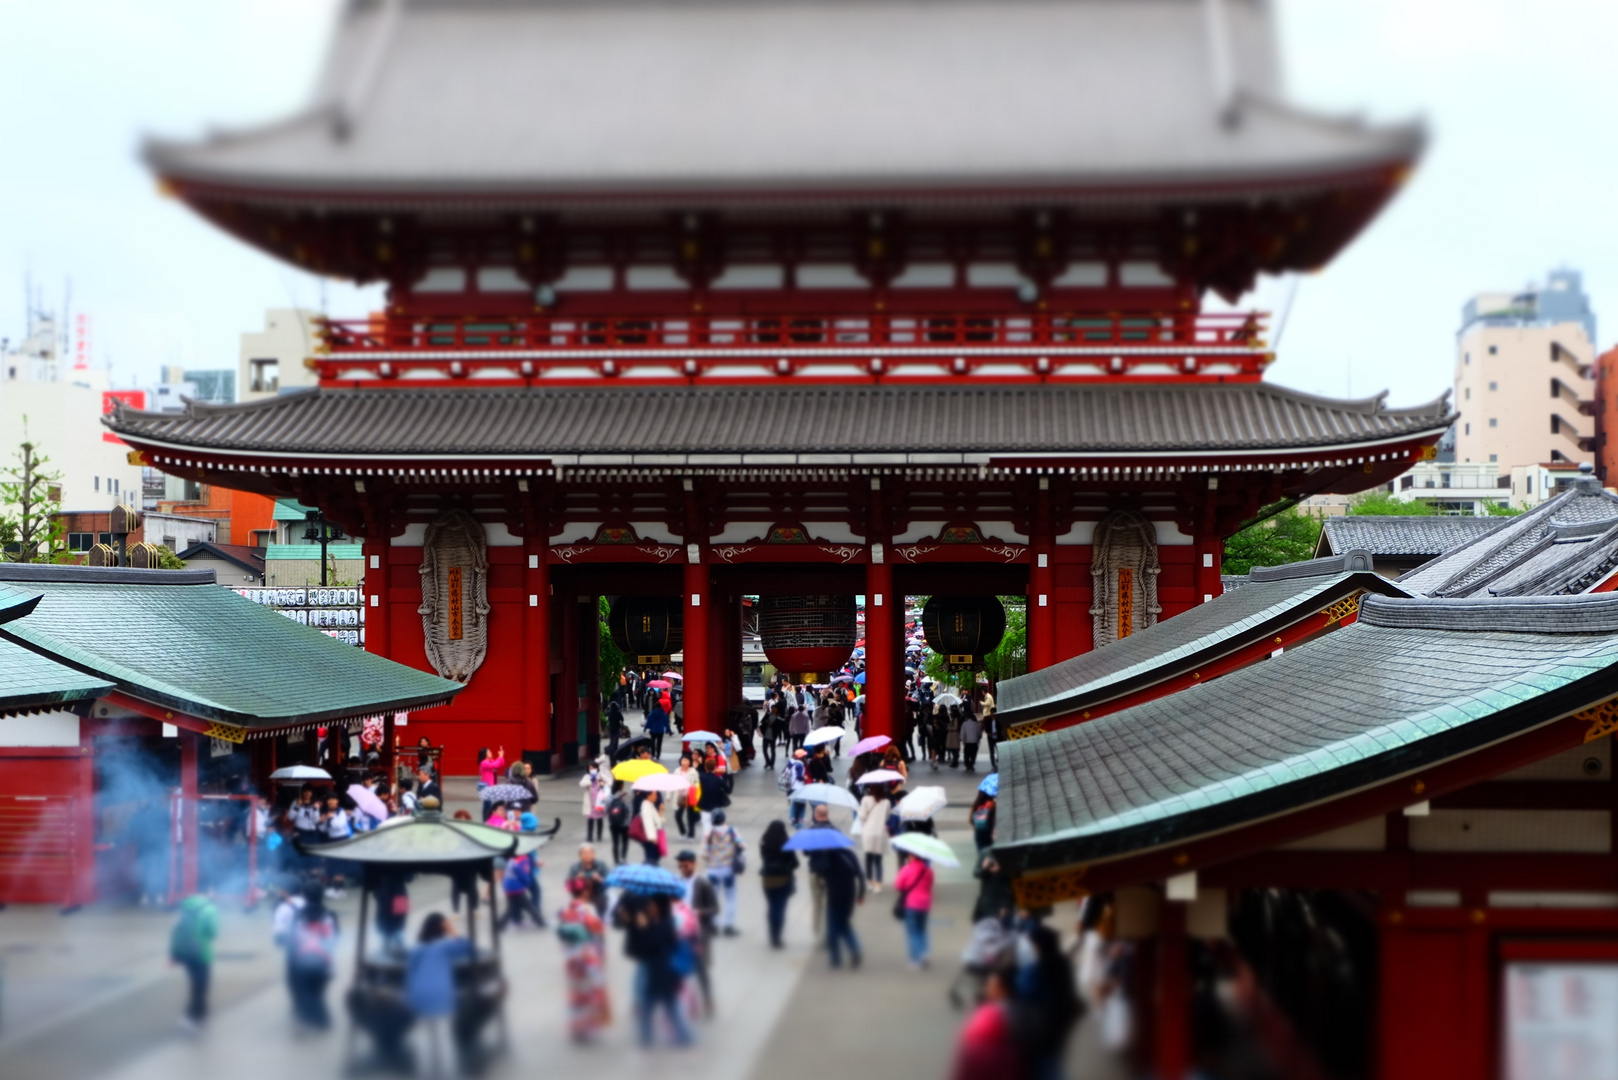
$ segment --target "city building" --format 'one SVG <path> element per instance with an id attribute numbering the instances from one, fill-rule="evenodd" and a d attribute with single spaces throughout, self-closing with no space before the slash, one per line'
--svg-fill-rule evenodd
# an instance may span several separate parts
<path id="1" fill-rule="evenodd" d="M 177 552 L 179 558 L 186 563 L 187 569 L 212 571 L 218 584 L 235 589 L 259 587 L 265 585 L 265 553 L 263 548 L 207 542 L 199 542 Z"/>
<path id="2" fill-rule="evenodd" d="M 316 375 L 304 362 L 314 355 L 319 342 L 319 313 L 300 308 L 284 308 L 266 310 L 263 330 L 242 333 L 238 364 L 234 386 L 240 393 L 231 399 L 248 402 L 271 397 L 283 392 L 316 385 Z"/>
<path id="3" fill-rule="evenodd" d="M 1389 485 L 1389 492 L 1396 501 L 1425 503 L 1440 513 L 1467 516 L 1484 516 L 1494 507 L 1503 507 L 1511 501 L 1509 476 L 1501 475 L 1500 466 L 1486 462 L 1444 462 L 1435 460 L 1419 462 Z"/>
<path id="4" fill-rule="evenodd" d="M 1618 346 L 1599 355 L 1596 365 L 1596 383 L 1597 475 L 1606 483 L 1618 483 L 1618 441 L 1611 436 L 1618 431 Z"/>
<path id="5" fill-rule="evenodd" d="M 854 647 L 854 596 L 866 597 L 866 730 L 889 733 L 902 706 L 905 597 L 1026 595 L 1031 670 L 1137 633 L 1220 595 L 1223 539 L 1267 504 L 1387 483 L 1425 455 L 1454 417 L 1445 399 L 1410 408 L 1320 398 L 1268 385 L 1264 314 L 1202 312 L 1207 291 L 1236 300 L 1259 275 L 1324 267 L 1393 197 L 1423 148 L 1423 129 L 1321 116 L 1281 102 L 1275 29 L 1268 4 L 1070 0 L 648 6 L 406 0 L 347 7 L 320 85 L 338 89 L 329 109 L 199 142 L 153 141 L 144 153 L 167 190 L 239 238 L 309 271 L 388 286 L 385 313 L 323 322 L 272 316 L 279 351 L 243 340 L 243 403 L 162 414 L 120 409 L 108 424 L 152 465 L 184 478 L 298 499 L 363 541 L 368 650 L 467 681 L 454 704 L 413 721 L 462 773 L 479 745 L 505 744 L 545 771 L 595 752 L 597 597 L 641 596 L 681 620 L 687 724 L 711 731 L 742 698 L 741 597 L 759 595 L 766 657 L 786 672 L 830 671 Z M 649 63 L 633 85 L 574 73 L 618 69 L 627 50 Z M 286 395 L 292 355 L 312 359 L 312 391 Z M 880 81 L 850 79 L 877 59 Z"/>
<path id="6" fill-rule="evenodd" d="M 207 483 L 166 475 L 163 496 L 156 501 L 155 511 L 168 516 L 183 516 L 208 522 L 215 527 L 207 536 L 187 533 L 186 538 L 246 547 L 261 547 L 272 542 L 274 533 L 275 500 L 259 494 L 243 491 L 216 483 Z"/>
<path id="7" fill-rule="evenodd" d="M 1456 462 L 1497 464 L 1501 475 L 1509 475 L 1511 468 L 1543 462 L 1594 462 L 1596 450 L 1595 343 L 1596 323 L 1577 270 L 1552 270 L 1545 285 L 1514 293 L 1479 293 L 1465 304 L 1458 334 L 1455 373 L 1455 405 L 1459 412 L 1455 442 Z"/>

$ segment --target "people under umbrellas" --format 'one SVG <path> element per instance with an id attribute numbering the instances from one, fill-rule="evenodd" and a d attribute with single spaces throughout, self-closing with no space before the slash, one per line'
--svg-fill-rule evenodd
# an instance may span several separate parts
<path id="1" fill-rule="evenodd" d="M 663 738 L 670 732 L 670 723 L 668 714 L 661 702 L 652 706 L 646 715 L 644 728 L 651 740 L 651 756 L 656 759 L 661 757 Z"/>
<path id="2" fill-rule="evenodd" d="M 862 961 L 861 946 L 852 924 L 854 910 L 865 899 L 865 881 L 853 851 L 846 847 L 814 852 L 810 857 L 811 868 L 825 884 L 825 940 L 831 968 L 842 967 L 842 950 L 846 944 L 852 968 L 859 968 Z M 816 806 L 817 820 L 826 809 L 822 806 Z"/>
<path id="3" fill-rule="evenodd" d="M 638 839 L 642 845 L 645 863 L 656 866 L 667 849 L 661 810 L 662 804 L 662 794 L 658 792 L 640 792 L 640 804 L 630 834 L 632 839 Z M 640 836 L 636 836 L 635 823 L 639 825 Z"/>
<path id="4" fill-rule="evenodd" d="M 888 785 L 873 784 L 866 787 L 856 819 L 858 824 L 861 847 L 865 857 L 865 876 L 873 893 L 880 893 L 883 877 L 883 861 L 890 844 L 887 829 L 888 816 L 892 808 L 891 790 Z"/>

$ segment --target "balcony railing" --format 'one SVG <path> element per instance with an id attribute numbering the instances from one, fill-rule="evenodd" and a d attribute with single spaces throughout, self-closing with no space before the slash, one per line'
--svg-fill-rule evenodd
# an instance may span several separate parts
<path id="1" fill-rule="evenodd" d="M 689 382 L 799 379 L 894 381 L 963 377 L 1039 381 L 1116 376 L 1210 379 L 1257 379 L 1272 358 L 1263 336 L 1265 317 L 1259 313 L 985 314 L 583 317 L 326 319 L 321 328 L 321 354 L 310 361 L 326 384 L 399 379 L 588 383 L 611 378 Z"/>

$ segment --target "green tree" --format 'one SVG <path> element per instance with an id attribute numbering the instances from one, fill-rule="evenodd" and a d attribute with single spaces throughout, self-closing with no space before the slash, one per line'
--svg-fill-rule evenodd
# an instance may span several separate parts
<path id="1" fill-rule="evenodd" d="M 1321 518 L 1289 508 L 1247 527 L 1230 537 L 1224 545 L 1223 573 L 1243 576 L 1255 566 L 1273 566 L 1310 559 L 1314 556 L 1322 525 Z"/>
<path id="2" fill-rule="evenodd" d="M 1376 516 L 1437 516 L 1437 512 L 1431 504 L 1418 499 L 1407 501 L 1398 500 L 1384 490 L 1378 489 L 1355 496 L 1350 502 L 1347 513 L 1351 515 Z"/>
<path id="3" fill-rule="evenodd" d="M 14 562 L 53 562 L 67 557 L 65 526 L 55 509 L 60 500 L 61 473 L 47 469 L 50 459 L 39 452 L 35 444 L 27 440 L 25 427 L 25 440 L 15 455 L 15 464 L 0 471 L 0 542 L 4 543 L 4 558 Z"/>
<path id="4" fill-rule="evenodd" d="M 620 673 L 632 663 L 633 657 L 619 650 L 613 641 L 608 626 L 609 603 L 607 596 L 598 597 L 598 609 L 600 690 L 604 697 L 610 697 L 616 690 Z"/>
<path id="5" fill-rule="evenodd" d="M 1490 501 L 1483 504 L 1487 516 L 1494 517 L 1498 516 L 1502 517 L 1517 516 L 1525 511 L 1520 508 L 1512 508 L 1506 502 Z"/>
<path id="6" fill-rule="evenodd" d="M 186 563 L 180 559 L 176 553 L 166 545 L 156 544 L 159 560 L 159 569 L 172 570 L 186 569 Z"/>

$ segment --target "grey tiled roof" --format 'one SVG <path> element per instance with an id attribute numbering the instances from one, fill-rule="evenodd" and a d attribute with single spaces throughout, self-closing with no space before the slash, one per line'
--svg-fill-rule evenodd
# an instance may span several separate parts
<path id="1" fill-rule="evenodd" d="M 1463 754 L 1618 693 L 1618 595 L 1602 594 L 1514 604 L 1489 598 L 1441 602 L 1368 598 L 1356 623 L 1216 680 L 1064 730 L 1002 745 L 997 853 L 1014 872 L 1094 861 L 1186 840 L 1319 802 Z"/>
<path id="2" fill-rule="evenodd" d="M 1273 568 L 1255 568 L 1246 585 L 1104 647 L 998 684 L 997 714 L 1003 724 L 1016 724 L 1065 714 L 1182 673 L 1259 640 L 1357 589 L 1396 594 L 1399 588 L 1369 571 L 1369 557 L 1361 552 Z"/>
<path id="3" fill-rule="evenodd" d="M 185 413 L 146 413 L 120 409 L 107 422 L 126 438 L 168 445 L 311 454 L 529 455 L 882 452 L 981 453 L 1170 452 L 1213 449 L 1290 451 L 1352 446 L 1440 430 L 1452 420 L 1446 399 L 1410 409 L 1384 409 L 1380 398 L 1335 402 L 1266 383 L 1242 384 L 1116 384 L 1041 386 L 803 386 L 540 389 L 450 388 L 361 390 L 319 389 L 239 405 L 190 404 Z"/>
<path id="4" fill-rule="evenodd" d="M 34 613 L 0 626 L 0 636 L 60 664 L 109 682 L 140 699 L 201 718 L 252 728 L 279 727 L 422 708 L 448 702 L 463 686 L 348 646 L 216 586 L 212 571 L 150 571 L 0 564 L 0 599 L 17 592 L 43 595 Z"/>
<path id="5" fill-rule="evenodd" d="M 109 692 L 114 688 L 112 683 L 66 667 L 9 641 L 0 640 L 0 716 L 93 698 Z M 4 743 L 4 725 L 0 722 L 0 743 Z"/>
<path id="6" fill-rule="evenodd" d="M 552 0 L 403 0 L 399 4 L 348 3 L 309 109 L 273 123 L 192 143 L 153 142 L 147 157 L 165 175 L 274 192 L 299 187 L 327 194 L 457 192 L 566 200 L 585 195 L 685 194 L 765 196 L 785 190 L 867 199 L 872 190 L 909 192 L 1023 186 L 1042 192 L 1199 183 L 1230 187 L 1245 180 L 1297 185 L 1312 177 L 1378 170 L 1412 159 L 1425 139 L 1419 125 L 1381 126 L 1313 114 L 1280 102 L 1274 30 L 1265 4 L 1226 5 L 1229 47 L 1211 46 L 1201 6 L 1180 0 L 1120 4 L 1045 0 L 960 0 L 950 3 L 648 3 L 623 0 L 559 3 Z M 1216 98 L 1222 76 L 1240 88 L 1227 105 Z"/>
<path id="7" fill-rule="evenodd" d="M 1401 576 L 1400 584 L 1412 592 L 1433 596 L 1538 595 L 1584 592 L 1618 569 L 1618 498 L 1604 492 L 1594 478 L 1577 480 L 1572 488 L 1517 517 L 1500 519 L 1500 526 Z"/>
<path id="8" fill-rule="evenodd" d="M 1471 541 L 1499 527 L 1508 518 L 1445 516 L 1346 516 L 1325 518 L 1322 533 L 1334 553 L 1353 549 L 1367 550 L 1376 556 L 1431 558 Z"/>

